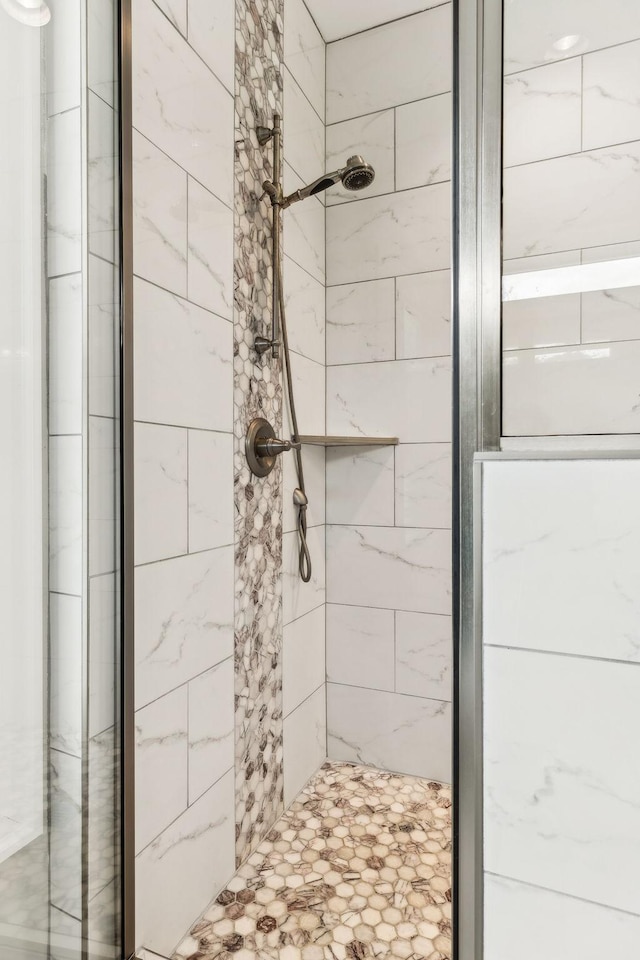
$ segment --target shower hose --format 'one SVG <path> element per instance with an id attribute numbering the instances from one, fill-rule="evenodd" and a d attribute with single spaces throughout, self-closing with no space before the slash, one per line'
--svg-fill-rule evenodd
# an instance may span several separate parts
<path id="1" fill-rule="evenodd" d="M 283 288 L 282 266 L 280 256 L 276 262 L 277 277 L 278 303 L 280 318 L 281 338 L 283 350 L 284 370 L 292 435 L 292 440 L 296 445 L 293 451 L 294 455 L 298 486 L 293 496 L 294 504 L 297 509 L 297 529 L 299 542 L 298 565 L 300 578 L 306 583 L 310 581 L 312 573 L 312 563 L 307 541 L 307 511 L 308 501 L 305 488 L 303 465 L 293 385 L 284 299 Z"/>

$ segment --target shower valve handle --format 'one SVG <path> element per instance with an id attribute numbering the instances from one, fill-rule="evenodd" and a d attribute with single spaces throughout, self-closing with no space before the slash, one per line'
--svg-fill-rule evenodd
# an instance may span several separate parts
<path id="1" fill-rule="evenodd" d="M 255 443 L 255 448 L 256 452 L 259 457 L 274 457 L 292 449 L 300 449 L 301 443 L 297 442 L 268 437 L 258 437 Z"/>

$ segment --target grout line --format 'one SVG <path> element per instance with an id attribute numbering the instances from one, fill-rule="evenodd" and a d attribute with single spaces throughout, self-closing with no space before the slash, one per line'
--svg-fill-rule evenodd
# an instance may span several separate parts
<path id="1" fill-rule="evenodd" d="M 305 99 L 324 128 L 324 121 L 295 75 L 284 60 L 283 64 L 283 68 L 299 90 L 304 98 Z"/>
<path id="2" fill-rule="evenodd" d="M 156 703 L 165 697 L 188 685 L 193 681 L 218 668 L 223 664 L 234 660 L 234 655 L 230 654 L 222 660 L 205 668 L 205 669 L 183 681 L 183 682 L 159 695 L 151 700 L 135 708 L 134 715 L 145 709 L 149 706 Z"/>
<path id="3" fill-rule="evenodd" d="M 156 281 L 150 279 L 137 273 L 134 273 L 134 281 L 140 281 L 164 292 L 182 301 L 187 304 L 203 311 L 209 315 L 221 320 L 228 324 L 233 325 L 233 320 L 215 312 L 199 303 L 189 301 L 187 297 L 175 291 L 163 286 Z"/>
<path id="4" fill-rule="evenodd" d="M 520 647 L 508 645 L 485 643 L 483 647 L 491 649 L 506 650 L 511 652 L 533 654 L 537 654 L 545 656 L 561 657 L 569 659 L 593 661 L 597 662 L 622 664 L 628 666 L 640 667 L 640 661 L 620 659 L 620 658 L 598 656 L 580 653 L 578 654 L 565 651 L 546 649 L 540 648 Z"/>
<path id="5" fill-rule="evenodd" d="M 332 679 L 327 683 L 336 686 L 346 687 L 352 689 L 365 690 L 371 692 L 377 692 L 410 698 L 422 701 L 427 701 L 437 703 L 451 704 L 453 700 L 433 697 L 424 697 L 413 694 L 406 693 L 395 690 L 384 689 L 354 684 Z M 394 651 L 394 660 L 395 658 L 395 649 Z"/>
<path id="6" fill-rule="evenodd" d="M 622 147 L 640 143 L 640 139 L 636 138 L 629 140 L 604 144 L 584 150 L 572 151 L 567 153 L 555 154 L 551 156 L 516 164 L 509 165 L 505 165 L 504 170 L 512 170 L 532 167 L 544 163 L 549 163 L 555 160 L 573 158 L 579 158 L 590 155 L 599 151 L 608 150 L 618 147 Z M 556 252 L 570 252 L 568 251 L 551 251 L 544 254 L 537 254 L 541 256 L 548 256 Z M 616 244 L 599 244 L 596 246 L 615 246 Z M 518 257 L 508 259 L 523 259 Z M 617 241 L 620 242 L 634 242 L 632 241 Z"/>
<path id="7" fill-rule="evenodd" d="M 640 917 L 640 913 L 626 910 L 600 901 L 584 898 L 571 893 L 553 888 L 540 885 L 527 880 L 520 879 L 503 874 L 499 874 L 489 870 L 485 869 L 485 875 L 493 877 L 499 880 L 504 880 L 535 889 L 555 894 L 579 902 L 585 903 L 628 916 L 636 917 Z"/>
<path id="8" fill-rule="evenodd" d="M 189 558 L 204 554 L 216 552 L 222 550 L 227 550 L 233 547 L 233 542 L 226 544 L 222 544 L 215 547 L 206 548 L 188 553 L 179 554 L 164 558 L 158 558 L 158 559 L 135 564 L 135 570 L 152 566 L 157 564 Z"/>
<path id="9" fill-rule="evenodd" d="M 450 176 L 440 180 L 436 180 L 426 183 L 419 183 L 412 186 L 401 188 L 370 196 L 357 197 L 353 199 L 338 199 L 333 203 L 327 204 L 327 209 L 351 207 L 360 204 L 367 204 L 379 200 L 421 190 L 426 190 L 431 188 L 445 185 L 452 182 Z M 536 163 L 545 161 L 535 161 Z"/>
<path id="10" fill-rule="evenodd" d="M 289 712 L 283 716 L 283 721 L 290 717 L 294 713 L 306 703 L 326 684 L 323 678 L 323 681 L 309 694 L 293 708 Z"/>
<path id="11" fill-rule="evenodd" d="M 450 5 L 450 0 L 444 0 L 444 2 L 437 3 L 420 10 L 371 26 L 328 42 L 327 46 L 334 43 L 338 43 L 377 30 L 411 18 L 416 16 L 420 16 L 433 10 L 448 6 Z"/>
<path id="12" fill-rule="evenodd" d="M 333 601 L 328 599 L 326 602 L 328 606 L 353 608 L 360 609 L 375 610 L 387 612 L 402 613 L 423 614 L 426 616 L 439 616 L 451 620 L 452 613 L 446 613 L 411 609 L 388 607 L 381 607 L 368 604 L 363 604 L 347 603 L 343 601 Z"/>
<path id="13" fill-rule="evenodd" d="M 141 419 L 134 419 L 136 424 L 159 426 L 164 426 L 177 429 L 182 429 L 221 436 L 230 437 L 234 435 L 232 430 L 224 430 L 199 427 L 195 427 L 190 425 L 167 423 L 160 421 Z M 107 417 L 98 417 L 98 415 L 91 415 L 99 419 L 105 419 L 111 421 L 115 418 Z"/>
<path id="14" fill-rule="evenodd" d="M 413 100 L 406 101 L 396 104 L 392 104 L 351 116 L 338 120 L 326 123 L 327 127 L 335 126 L 372 116 L 376 114 L 388 112 L 397 108 L 415 104 L 445 96 L 453 96 L 450 88 L 424 97 L 420 97 Z"/>
<path id="15" fill-rule="evenodd" d="M 582 54 L 578 54 L 568 57 L 559 57 L 558 59 L 542 62 L 529 67 L 518 69 L 508 73 L 504 73 L 504 77 L 511 77 L 530 72 L 534 70 L 562 63 L 579 58 L 591 57 L 594 55 L 638 42 L 638 38 L 633 38 L 629 40 L 626 40 L 589 50 Z"/>

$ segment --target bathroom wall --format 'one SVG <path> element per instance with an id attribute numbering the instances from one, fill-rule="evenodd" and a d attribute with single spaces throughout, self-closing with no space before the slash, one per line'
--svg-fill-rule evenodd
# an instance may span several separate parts
<path id="1" fill-rule="evenodd" d="M 328 450 L 327 460 L 327 603 L 328 750 L 330 758 L 352 760 L 447 781 L 451 779 L 451 620 L 451 486 L 450 448 L 451 424 L 450 264 L 451 196 L 451 4 L 446 4 L 327 45 L 327 167 L 333 170 L 354 153 L 362 154 L 377 169 L 373 186 L 357 195 L 336 188 L 327 194 L 327 433 L 342 435 L 399 437 L 398 447 Z"/>
<path id="2" fill-rule="evenodd" d="M 504 435 L 635 433 L 640 429 L 637 372 L 640 350 L 640 259 L 632 267 L 637 285 L 597 290 L 593 272 L 601 262 L 640 257 L 640 182 L 637 173 L 640 160 L 640 127 L 636 96 L 640 81 L 640 8 L 627 0 L 584 4 L 569 2 L 558 5 L 546 0 L 541 6 L 505 5 L 504 156 L 504 269 L 507 285 L 515 284 L 514 274 L 583 265 L 582 283 L 572 289 L 558 276 L 554 295 L 506 302 L 503 309 L 504 359 Z"/>
<path id="3" fill-rule="evenodd" d="M 636 879 L 640 850 L 640 775 L 636 735 L 640 720 L 640 516 L 637 495 L 640 465 L 634 460 L 589 459 L 583 460 L 482 463 L 483 511 L 484 769 L 485 960 L 580 957 L 595 960 L 613 949 L 622 957 L 634 956 L 640 936 L 640 890 Z"/>
<path id="4" fill-rule="evenodd" d="M 272 0 L 135 2 L 133 41 L 134 91 L 135 452 L 136 512 L 137 943 L 167 955 L 326 756 L 324 650 L 324 451 L 304 450 L 314 577 L 308 587 L 298 582 L 292 492 L 295 487 L 292 456 L 286 454 L 266 481 L 250 476 L 244 456 L 244 435 L 253 416 L 266 416 L 279 432 L 288 433 L 280 379 L 281 361 L 257 357 L 252 347 L 255 335 L 268 333 L 271 321 L 271 210 L 262 197 L 262 182 L 273 175 L 271 145 L 259 148 L 254 128 L 284 109 L 285 190 L 318 176 L 324 163 L 324 44 L 302 2 L 287 0 L 286 10 Z M 324 203 L 315 199 L 284 214 L 284 274 L 300 425 L 304 432 L 324 433 Z"/>
<path id="5" fill-rule="evenodd" d="M 133 70 L 135 445 L 136 768 L 137 942 L 167 955 L 199 912 L 233 872 L 235 864 L 234 725 L 233 280 L 234 236 L 234 3 L 136 0 L 133 6 Z"/>
<path id="6" fill-rule="evenodd" d="M 284 487 L 283 520 L 283 624 L 284 799 L 287 806 L 326 757 L 325 612 L 325 448 L 305 445 L 303 449 L 304 473 L 308 499 L 308 540 L 314 571 L 309 585 L 299 580 L 297 518 L 292 501 L 293 490 L 298 486 L 292 455 L 283 457 Z M 283 213 L 284 286 L 298 422 L 302 434 L 325 434 L 325 193 L 292 206 Z M 284 188 L 288 193 L 314 180 L 325 171 L 325 44 L 303 0 L 284 0 Z"/>

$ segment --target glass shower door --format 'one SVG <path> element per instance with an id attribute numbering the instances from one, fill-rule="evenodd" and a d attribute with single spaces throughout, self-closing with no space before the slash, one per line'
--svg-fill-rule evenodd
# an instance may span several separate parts
<path id="1" fill-rule="evenodd" d="M 5 960 L 64 959 L 120 956 L 119 567 L 119 338 L 117 95 L 115 29 L 117 4 L 111 0 L 0 0 L 0 443 L 0 956 Z"/>

